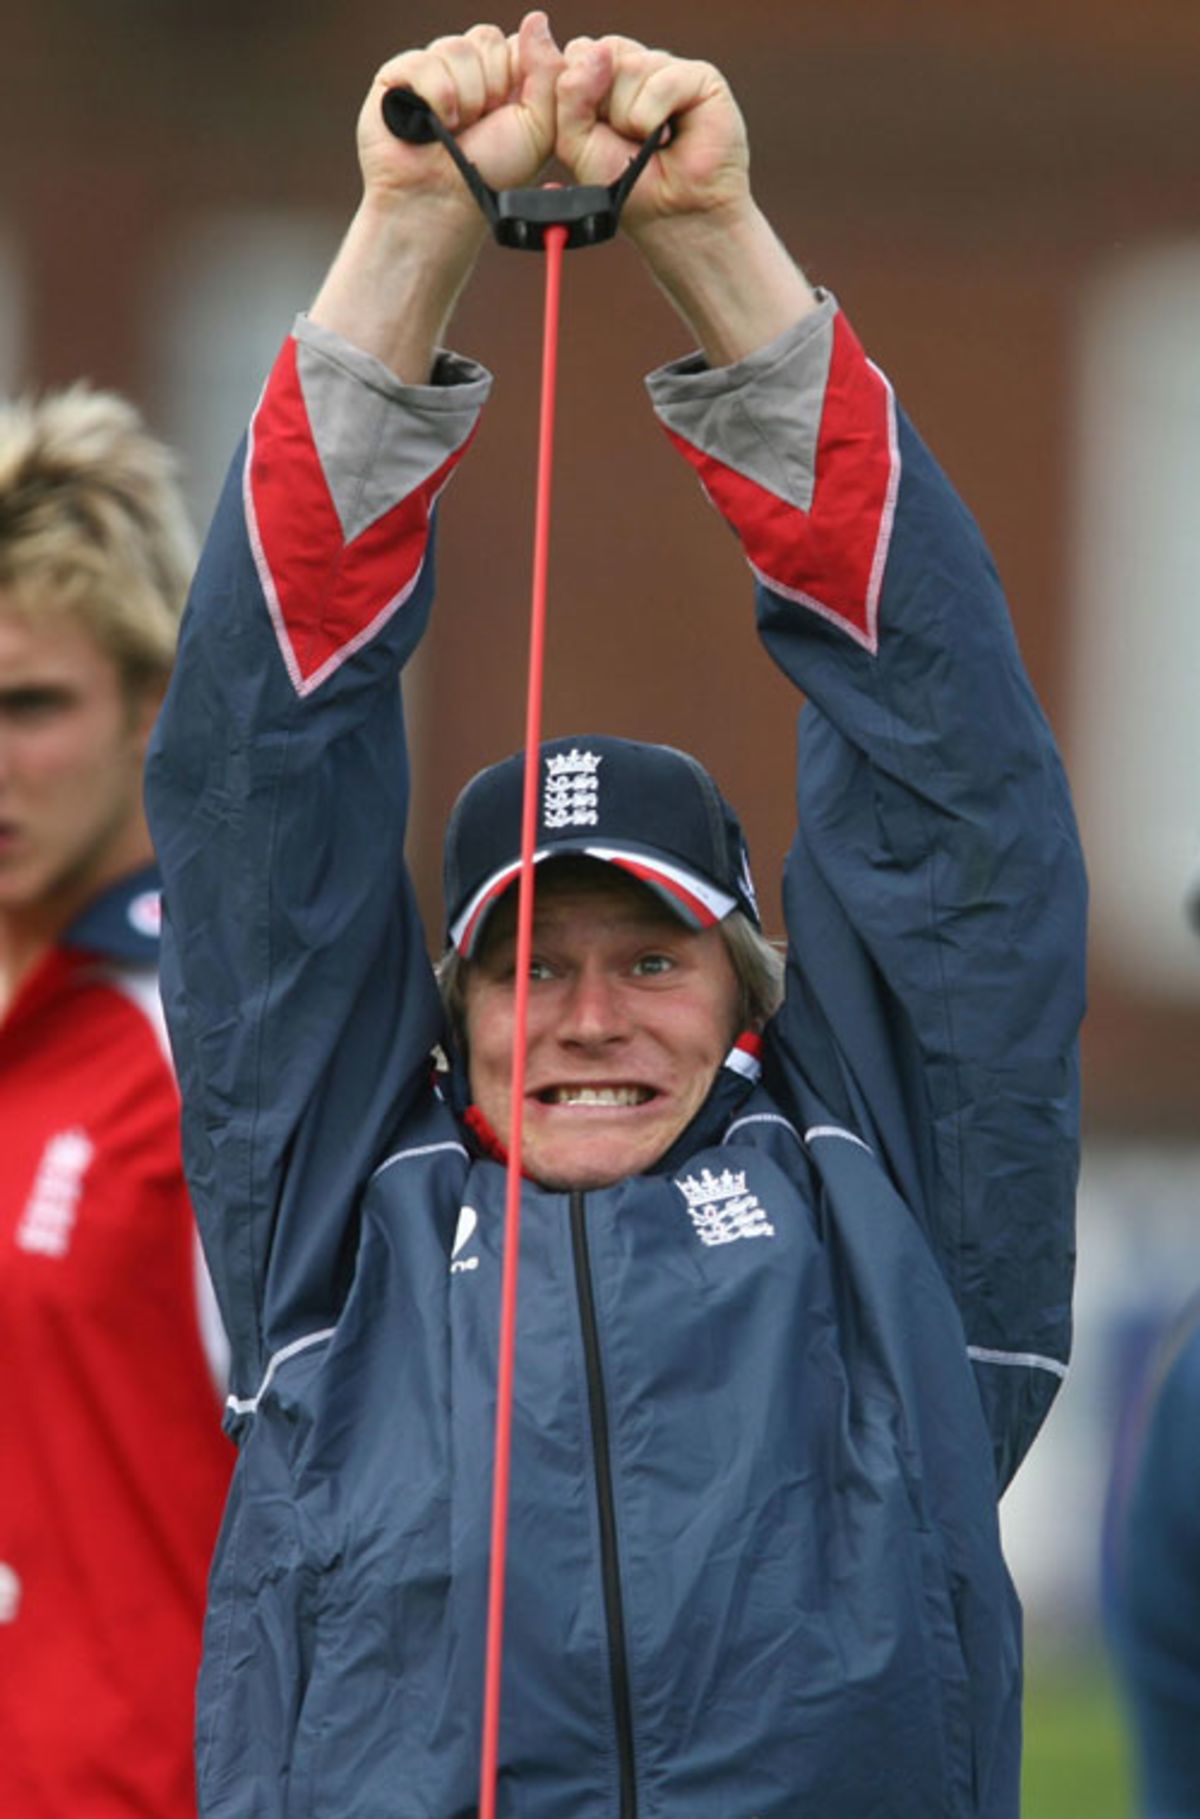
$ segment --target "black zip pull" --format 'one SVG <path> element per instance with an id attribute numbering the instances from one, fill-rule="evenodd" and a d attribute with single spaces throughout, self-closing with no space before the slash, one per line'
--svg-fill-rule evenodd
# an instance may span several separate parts
<path id="1" fill-rule="evenodd" d="M 619 178 L 611 185 L 541 186 L 496 190 L 487 183 L 425 99 L 409 88 L 394 88 L 385 93 L 381 107 L 385 123 L 395 136 L 414 145 L 438 140 L 447 150 L 487 220 L 498 243 L 517 250 L 541 250 L 546 226 L 561 226 L 567 230 L 566 249 L 597 244 L 612 238 L 617 230 L 622 208 L 639 175 L 656 151 L 670 143 L 675 131 L 673 119 L 665 120 L 641 146 Z"/>

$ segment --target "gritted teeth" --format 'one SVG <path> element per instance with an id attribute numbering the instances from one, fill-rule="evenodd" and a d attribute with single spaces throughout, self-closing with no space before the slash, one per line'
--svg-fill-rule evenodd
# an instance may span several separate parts
<path id="1" fill-rule="evenodd" d="M 540 1100 L 549 1105 L 630 1107 L 643 1104 L 654 1096 L 650 1088 L 634 1085 L 610 1086 L 579 1086 L 554 1086 L 537 1095 Z"/>

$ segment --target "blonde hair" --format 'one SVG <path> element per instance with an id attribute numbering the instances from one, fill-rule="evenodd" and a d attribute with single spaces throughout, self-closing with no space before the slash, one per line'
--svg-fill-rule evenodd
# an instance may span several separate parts
<path id="1" fill-rule="evenodd" d="M 116 663 L 129 692 L 167 680 L 173 662 L 179 622 L 195 559 L 196 543 L 177 484 L 177 463 L 171 451 L 148 432 L 137 410 L 125 399 L 82 382 L 58 392 L 0 404 L 0 587 L 6 607 L 33 621 L 49 613 L 71 613 Z"/>

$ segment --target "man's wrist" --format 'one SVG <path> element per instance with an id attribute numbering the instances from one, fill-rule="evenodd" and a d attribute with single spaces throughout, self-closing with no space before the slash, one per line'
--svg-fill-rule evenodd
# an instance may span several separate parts
<path id="1" fill-rule="evenodd" d="M 818 301 L 810 285 L 752 199 L 731 208 L 664 217 L 631 228 L 630 233 L 656 279 L 690 329 L 712 365 L 728 365 L 757 351 L 815 308 Z"/>
<path id="2" fill-rule="evenodd" d="M 487 232 L 476 208 L 446 196 L 419 197 L 366 195 L 360 205 L 332 267 L 309 313 L 311 320 L 334 331 L 383 362 L 406 383 L 424 383 L 428 380 L 435 350 Z"/>

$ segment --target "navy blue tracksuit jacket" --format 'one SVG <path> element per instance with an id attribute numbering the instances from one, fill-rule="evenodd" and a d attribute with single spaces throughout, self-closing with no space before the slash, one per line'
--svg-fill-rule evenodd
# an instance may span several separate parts
<path id="1" fill-rule="evenodd" d="M 735 1055 L 686 1137 L 649 1174 L 588 1194 L 526 1189 L 523 1220 L 500 1796 L 509 1819 L 1012 1819 L 1018 1808 L 1020 1629 L 997 1532 L 996 1500 L 1041 1423 L 1067 1365 L 1082 976 L 1083 871 L 1064 779 L 978 532 L 829 298 L 816 314 L 751 358 L 722 371 L 686 360 L 649 381 L 658 416 L 744 544 L 766 647 L 802 692 L 798 833 L 786 867 L 787 1002 L 766 1032 L 761 1078 Z M 281 354 L 234 466 L 200 568 L 148 782 L 167 899 L 165 990 L 184 1097 L 188 1173 L 234 1353 L 230 1418 L 241 1452 L 212 1580 L 197 1746 L 206 1819 L 467 1819 L 476 1801 L 503 1181 L 429 1082 L 441 1016 L 402 854 L 407 778 L 398 670 L 417 644 L 430 606 L 432 504 L 467 444 L 489 383 L 478 366 L 444 354 L 429 387 L 406 387 L 369 357 L 303 320 Z"/>

